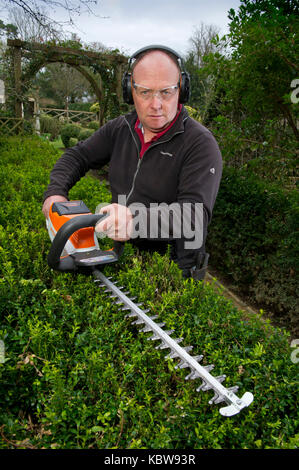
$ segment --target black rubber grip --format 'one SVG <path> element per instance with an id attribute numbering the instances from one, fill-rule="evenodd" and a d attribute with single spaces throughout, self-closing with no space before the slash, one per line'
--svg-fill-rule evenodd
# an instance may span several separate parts
<path id="1" fill-rule="evenodd" d="M 48 256 L 48 265 L 52 268 L 56 270 L 63 271 L 72 271 L 77 269 L 74 260 L 70 255 L 64 258 L 60 258 L 61 255 L 66 243 L 72 234 L 78 230 L 87 227 L 94 227 L 98 221 L 107 216 L 106 214 L 88 214 L 86 215 L 78 216 L 71 219 L 63 224 L 56 234 L 51 246 Z"/>

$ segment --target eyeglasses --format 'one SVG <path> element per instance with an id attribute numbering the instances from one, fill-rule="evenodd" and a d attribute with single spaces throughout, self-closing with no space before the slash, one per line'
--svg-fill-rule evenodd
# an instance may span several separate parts
<path id="1" fill-rule="evenodd" d="M 153 90 L 144 86 L 139 85 L 134 82 L 133 81 L 133 86 L 136 92 L 136 95 L 142 99 L 146 101 L 152 99 L 156 94 L 161 100 L 166 101 L 168 101 L 175 95 L 177 90 L 179 87 L 179 83 L 176 85 L 171 86 L 160 90 Z"/>

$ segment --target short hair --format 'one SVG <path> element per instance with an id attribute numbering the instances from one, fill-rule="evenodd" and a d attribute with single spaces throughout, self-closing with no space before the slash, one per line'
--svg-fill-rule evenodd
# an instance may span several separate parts
<path id="1" fill-rule="evenodd" d="M 133 62 L 132 65 L 131 70 L 132 68 L 132 75 L 133 77 L 133 73 L 136 66 L 145 56 L 154 51 L 160 51 L 169 56 L 172 61 L 174 62 L 177 67 L 180 74 L 181 76 L 181 68 L 179 62 L 178 57 L 172 53 L 172 52 L 157 48 L 153 48 L 140 53 Z"/>

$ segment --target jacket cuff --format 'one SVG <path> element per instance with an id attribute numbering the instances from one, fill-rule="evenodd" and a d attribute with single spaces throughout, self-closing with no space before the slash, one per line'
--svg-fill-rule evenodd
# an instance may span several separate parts
<path id="1" fill-rule="evenodd" d="M 204 280 L 208 265 L 209 253 L 205 253 L 201 252 L 198 255 L 197 260 L 197 264 L 193 266 L 190 268 L 186 268 L 182 269 L 182 274 L 184 279 L 190 278 L 191 277 L 195 280 Z"/>

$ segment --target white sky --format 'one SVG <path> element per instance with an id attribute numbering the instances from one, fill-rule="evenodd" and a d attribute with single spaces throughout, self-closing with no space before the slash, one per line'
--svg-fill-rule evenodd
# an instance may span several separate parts
<path id="1" fill-rule="evenodd" d="M 162 44 L 174 49 L 183 56 L 189 47 L 188 41 L 196 27 L 202 22 L 206 24 L 212 24 L 219 27 L 222 35 L 228 32 L 228 11 L 232 8 L 238 11 L 240 0 L 103 0 L 98 0 L 98 4 L 93 9 L 97 16 L 86 14 L 73 17 L 77 28 L 66 28 L 77 34 L 85 43 L 100 42 L 108 47 L 117 48 L 123 53 L 131 54 L 140 48 L 150 44 Z M 62 20 L 67 18 L 65 13 L 60 10 L 49 12 L 54 20 Z"/>

